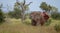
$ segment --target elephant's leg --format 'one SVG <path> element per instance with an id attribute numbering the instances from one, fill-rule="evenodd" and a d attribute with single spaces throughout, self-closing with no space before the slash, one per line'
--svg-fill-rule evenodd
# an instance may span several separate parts
<path id="1" fill-rule="evenodd" d="M 44 22 L 41 22 L 41 26 L 45 25 L 44 24 Z"/>
<path id="2" fill-rule="evenodd" d="M 40 22 L 41 26 L 45 25 L 44 24 L 44 20 L 41 19 Z"/>
<path id="3" fill-rule="evenodd" d="M 36 26 L 37 22 L 34 20 L 32 20 L 32 25 L 35 26 Z"/>

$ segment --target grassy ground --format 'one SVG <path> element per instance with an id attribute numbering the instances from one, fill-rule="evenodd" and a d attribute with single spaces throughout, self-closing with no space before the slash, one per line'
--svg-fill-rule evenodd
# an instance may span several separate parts
<path id="1" fill-rule="evenodd" d="M 7 21 L 0 25 L 0 33 L 58 33 L 55 31 L 53 26 L 59 22 L 59 20 L 52 20 L 52 23 L 48 26 L 33 26 L 25 24 L 22 23 L 20 19 L 12 19 L 8 18 Z"/>

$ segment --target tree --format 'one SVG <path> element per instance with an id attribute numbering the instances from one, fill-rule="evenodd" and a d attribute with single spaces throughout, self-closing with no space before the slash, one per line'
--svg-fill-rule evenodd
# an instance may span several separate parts
<path id="1" fill-rule="evenodd" d="M 52 5 L 52 10 L 50 11 L 54 12 L 58 12 L 58 8 L 57 8 L 53 6 Z"/>
<path id="2" fill-rule="evenodd" d="M 14 11 L 13 11 L 15 18 L 21 18 L 21 16 L 22 18 L 21 11 L 22 13 L 20 5 L 18 5 L 17 1 L 14 6 Z"/>
<path id="3" fill-rule="evenodd" d="M 19 3 L 19 1 L 17 0 L 17 2 L 16 2 L 19 7 L 21 11 L 22 18 L 22 22 L 24 22 L 25 15 L 25 11 L 29 10 L 28 9 L 28 6 L 33 2 L 31 2 L 28 4 L 27 5 L 25 0 L 23 1 L 25 2 Z"/>
<path id="4" fill-rule="evenodd" d="M 58 8 L 57 8 L 53 6 L 52 7 L 52 11 L 51 9 L 52 13 L 51 11 L 51 17 L 54 19 L 60 19 L 60 13 L 58 12 Z"/>
<path id="5" fill-rule="evenodd" d="M 39 7 L 46 12 L 50 12 L 50 11 L 52 8 L 53 7 L 49 5 L 45 2 L 42 2 L 40 6 Z"/>
<path id="6" fill-rule="evenodd" d="M 4 16 L 2 10 L 2 4 L 0 4 L 0 22 L 1 24 L 4 20 Z"/>
<path id="7" fill-rule="evenodd" d="M 59 19 L 60 21 L 60 13 L 58 12 L 54 12 L 50 15 L 53 15 L 51 17 L 54 19 Z"/>
<path id="8" fill-rule="evenodd" d="M 8 12 L 9 17 L 18 19 L 21 18 L 21 10 L 18 8 L 14 8 L 14 10 L 9 12 L 9 14 Z"/>

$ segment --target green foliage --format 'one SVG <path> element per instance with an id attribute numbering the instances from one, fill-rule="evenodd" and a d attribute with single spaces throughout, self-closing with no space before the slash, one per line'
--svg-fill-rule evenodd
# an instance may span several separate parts
<path id="1" fill-rule="evenodd" d="M 53 6 L 52 5 L 52 10 L 50 11 L 55 12 L 59 11 L 58 10 L 58 8 L 57 8 Z"/>
<path id="2" fill-rule="evenodd" d="M 54 27 L 54 28 L 57 32 L 60 31 L 60 24 L 56 24 Z"/>
<path id="3" fill-rule="evenodd" d="M 20 11 L 11 11 L 8 13 L 9 17 L 18 19 L 21 18 L 21 14 Z"/>
<path id="4" fill-rule="evenodd" d="M 50 19 L 44 24 L 47 26 L 49 26 L 50 25 L 52 20 Z"/>
<path id="5" fill-rule="evenodd" d="M 27 19 L 25 19 L 24 23 L 28 25 L 32 24 L 31 23 L 31 21 L 28 17 Z"/>
<path id="6" fill-rule="evenodd" d="M 21 18 L 22 15 L 21 14 L 22 10 L 21 12 L 21 8 L 20 5 L 17 4 L 17 1 L 14 6 L 14 10 L 9 12 L 8 15 L 12 18 L 16 18 L 17 19 Z"/>
<path id="7" fill-rule="evenodd" d="M 60 13 L 56 12 L 53 12 L 51 15 L 52 18 L 55 19 L 60 19 Z"/>
<path id="8" fill-rule="evenodd" d="M 47 10 L 46 7 L 47 9 L 47 6 L 46 2 L 42 2 L 40 8 L 44 10 Z"/>
<path id="9" fill-rule="evenodd" d="M 3 15 L 2 9 L 0 8 L 0 23 L 4 22 L 4 15 Z M 1 7 L 1 6 L 0 6 Z"/>
<path id="10" fill-rule="evenodd" d="M 46 12 L 51 10 L 52 8 L 49 4 L 48 6 L 46 2 L 42 2 L 40 6 L 41 9 L 46 11 Z"/>

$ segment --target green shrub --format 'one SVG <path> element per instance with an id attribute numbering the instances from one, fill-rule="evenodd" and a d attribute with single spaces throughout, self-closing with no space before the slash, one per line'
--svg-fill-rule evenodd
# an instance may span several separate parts
<path id="1" fill-rule="evenodd" d="M 27 19 L 25 19 L 24 23 L 28 25 L 32 24 L 31 23 L 31 21 L 28 17 Z"/>
<path id="2" fill-rule="evenodd" d="M 60 19 L 60 13 L 56 12 L 53 12 L 51 15 L 52 18 L 55 19 Z"/>
<path id="3" fill-rule="evenodd" d="M 46 26 L 50 25 L 52 20 L 50 19 L 48 21 L 47 20 L 45 24 Z"/>
<path id="4" fill-rule="evenodd" d="M 8 15 L 10 18 L 14 18 L 18 19 L 21 18 L 22 14 L 21 16 L 21 11 L 10 11 L 8 14 Z"/>
<path id="5" fill-rule="evenodd" d="M 4 22 L 4 18 L 5 18 L 1 9 L 0 10 L 0 23 Z"/>
<path id="6" fill-rule="evenodd" d="M 54 28 L 57 32 L 60 31 L 60 24 L 56 24 L 54 27 Z"/>

